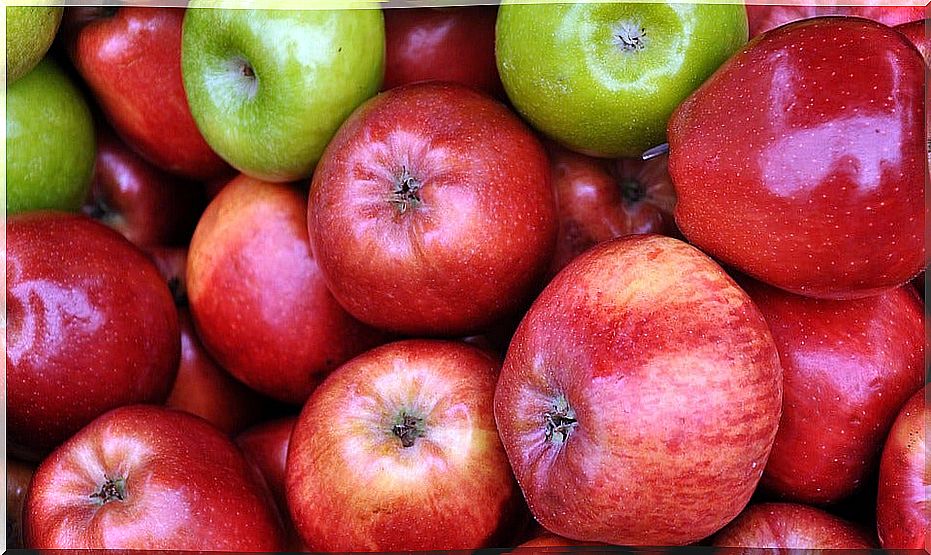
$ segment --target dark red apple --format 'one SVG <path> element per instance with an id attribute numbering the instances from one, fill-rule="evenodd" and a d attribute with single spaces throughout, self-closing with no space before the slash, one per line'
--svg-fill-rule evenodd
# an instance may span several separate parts
<path id="1" fill-rule="evenodd" d="M 849 496 L 865 483 L 875 469 L 884 439 L 900 407 L 922 385 L 924 373 L 924 320 L 922 303 L 909 285 L 869 298 L 844 301 L 832 301 L 807 298 L 749 281 L 742 285 L 767 320 L 778 349 L 784 373 L 784 397 L 781 423 L 761 483 L 762 487 L 784 499 L 814 504 L 833 503 Z"/>
<path id="2" fill-rule="evenodd" d="M 832 5 L 832 1 L 818 0 L 817 5 L 813 3 L 805 5 L 788 3 L 784 5 L 747 5 L 747 11 L 751 38 L 782 25 L 801 20 L 822 16 L 853 16 L 867 18 L 892 26 L 925 18 L 925 6 L 906 6 L 884 5 L 889 3 L 880 1 L 879 5 L 859 6 Z"/>
<path id="3" fill-rule="evenodd" d="M 260 484 L 258 476 L 234 444 L 219 431 L 201 419 L 183 412 L 152 406 L 137 405 L 113 410 L 93 421 L 49 456 L 38 468 L 26 500 L 24 521 L 27 546 L 37 549 L 137 549 L 241 551 L 280 551 L 283 547 L 282 531 L 269 494 Z"/>
<path id="4" fill-rule="evenodd" d="M 188 249 L 184 247 L 171 247 L 154 246 L 145 248 L 145 252 L 155 264 L 163 278 L 166 282 L 177 306 L 187 306 L 186 277 L 186 270 Z"/>
<path id="5" fill-rule="evenodd" d="M 196 333 L 187 308 L 180 308 L 179 313 L 181 336 L 181 359 L 174 385 L 166 402 L 166 406 L 194 414 L 203 418 L 225 433 L 232 435 L 240 432 L 260 419 L 266 407 L 266 400 L 235 379 L 217 364 L 206 351 Z"/>
<path id="6" fill-rule="evenodd" d="M 99 105 L 120 136 L 131 146 L 156 166 L 164 170 L 191 178 L 205 180 L 227 172 L 229 167 L 208 145 L 201 135 L 190 112 L 181 77 L 181 38 L 184 10 L 176 8 L 136 7 L 99 7 L 95 19 L 86 10 L 80 15 L 81 22 L 73 25 L 74 40 L 71 49 L 74 65 L 91 89 Z"/>
<path id="7" fill-rule="evenodd" d="M 559 236 L 549 275 L 554 275 L 579 254 L 600 243 L 619 236 L 655 233 L 668 235 L 676 233 L 673 215 L 676 198 L 664 155 L 645 161 L 634 159 L 611 160 L 594 158 L 573 152 L 551 143 L 549 149 L 553 182 L 559 214 Z"/>
<path id="8" fill-rule="evenodd" d="M 385 9 L 386 61 L 383 90 L 410 83 L 432 80 L 455 82 L 474 87 L 492 95 L 503 96 L 503 89 L 497 70 L 495 54 L 495 30 L 497 6 L 474 6 L 464 7 Z"/>
<path id="9" fill-rule="evenodd" d="M 468 336 L 519 309 L 534 293 L 551 259 L 557 231 L 557 218 L 546 153 L 529 128 L 501 104 L 465 86 L 442 83 L 423 83 L 395 88 L 368 101 L 349 118 L 329 144 L 314 175 L 309 204 L 308 223 L 315 257 L 332 293 L 350 314 L 373 326 L 410 335 Z"/>
<path id="10" fill-rule="evenodd" d="M 682 241 L 657 235 L 634 235 L 607 241 L 579 256 L 554 278 L 529 309 L 510 344 L 495 394 L 495 416 L 507 455 L 533 515 L 548 531 L 570 539 L 624 545 L 684 545 L 704 538 L 720 529 L 743 509 L 755 489 L 775 437 L 782 399 L 782 375 L 775 345 L 763 317 L 744 292 L 708 257 Z"/>
<path id="11" fill-rule="evenodd" d="M 924 62 L 916 49 L 899 33 L 879 23 L 857 18 L 820 18 L 784 26 L 752 41 L 718 70 L 674 112 L 669 124 L 669 169 L 679 198 L 675 214 L 678 226 L 690 242 L 717 259 L 767 283 L 806 296 L 839 299 L 865 297 L 903 285 L 924 268 L 924 188 L 927 165 L 924 95 Z"/>
<path id="12" fill-rule="evenodd" d="M 35 468 L 31 465 L 12 458 L 5 458 L 6 492 L 6 544 L 9 549 L 24 549 L 22 525 L 23 519 L 23 505 Z"/>
<path id="13" fill-rule="evenodd" d="M 242 176 L 229 183 L 211 203 L 201 218 L 190 245 L 187 272 L 187 291 L 192 315 L 202 342 L 220 365 L 252 389 L 284 402 L 295 404 L 303 403 L 326 372 L 383 340 L 382 335 L 350 317 L 330 294 L 311 252 L 307 236 L 306 197 L 288 184 L 271 184 Z"/>
<path id="14" fill-rule="evenodd" d="M 509 533 L 520 496 L 497 434 L 492 409 L 497 362 L 483 351 L 461 343 L 412 339 L 379 347 L 350 361 L 332 373 L 309 398 L 292 433 L 287 464 L 286 490 L 293 521 L 309 549 L 320 551 L 406 551 L 468 549 L 492 546 L 501 535 Z"/>
<path id="15" fill-rule="evenodd" d="M 895 29 L 907 37 L 919 50 L 925 60 L 926 64 L 931 64 L 931 36 L 929 36 L 926 21 L 922 19 L 918 19 L 914 21 L 896 26 Z"/>
<path id="16" fill-rule="evenodd" d="M 927 435 L 927 423 L 931 417 L 931 411 L 926 401 L 931 391 L 927 385 L 912 396 L 900 411 L 886 440 L 879 468 L 879 483 L 877 503 L 877 528 L 881 546 L 885 549 L 922 549 L 931 552 L 931 518 L 928 513 L 931 508 L 931 475 L 928 464 Z"/>
<path id="17" fill-rule="evenodd" d="M 115 229 L 138 246 L 179 244 L 188 242 L 199 215 L 206 203 L 202 188 L 196 184 L 185 181 L 165 173 L 150 164 L 126 146 L 108 131 L 102 130 L 97 133 L 97 147 L 95 171 L 90 198 L 84 208 L 85 213 Z"/>
<path id="18" fill-rule="evenodd" d="M 7 438 L 12 452 L 31 460 L 49 451 L 99 415 L 115 407 L 139 402 L 160 403 L 167 397 L 179 366 L 180 342 L 177 314 L 168 288 L 152 262 L 125 238 L 102 224 L 84 216 L 50 212 L 32 212 L 7 218 L 7 280 L 6 394 Z"/>
<path id="19" fill-rule="evenodd" d="M 784 503 L 761 503 L 751 505 L 714 538 L 713 544 L 718 547 L 803 549 L 869 549 L 875 547 L 875 540 L 851 523 L 822 510 L 800 504 Z"/>

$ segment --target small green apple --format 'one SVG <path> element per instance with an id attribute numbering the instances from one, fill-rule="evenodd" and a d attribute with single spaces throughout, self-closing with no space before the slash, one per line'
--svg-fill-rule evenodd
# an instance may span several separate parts
<path id="1" fill-rule="evenodd" d="M 62 18 L 63 7 L 11 6 L 6 8 L 6 36 L 7 82 L 8 86 L 34 68 L 44 56 L 52 43 Z"/>
<path id="2" fill-rule="evenodd" d="M 95 158 L 95 138 L 91 113 L 81 93 L 58 66 L 47 58 L 7 89 L 6 144 L 7 214 L 43 209 L 75 211 L 80 208 L 87 195 L 93 173 Z"/>
<path id="3" fill-rule="evenodd" d="M 327 144 L 338 128 L 357 106 L 378 92 L 383 77 L 385 50 L 384 19 L 380 9 L 323 10 L 288 11 L 283 10 L 197 9 L 199 2 L 194 0 L 185 15 L 182 40 L 182 71 L 185 89 L 193 116 L 205 139 L 220 156 L 245 174 L 268 181 L 290 181 L 309 176 Z"/>
<path id="4" fill-rule="evenodd" d="M 564 4 L 501 5 L 496 26 L 496 54 L 499 71 L 508 96 L 519 112 L 544 134 L 574 150 L 602 157 L 639 156 L 647 149 L 664 142 L 667 121 L 675 107 L 748 40 L 748 21 L 743 4 L 726 5 L 643 3 L 568 3 Z"/>

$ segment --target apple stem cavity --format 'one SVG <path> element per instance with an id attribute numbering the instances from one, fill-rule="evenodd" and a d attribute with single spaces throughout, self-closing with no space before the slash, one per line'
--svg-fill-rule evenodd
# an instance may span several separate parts
<path id="1" fill-rule="evenodd" d="M 104 483 L 98 491 L 88 496 L 93 499 L 98 503 L 102 505 L 115 500 L 123 501 L 126 497 L 125 482 L 125 478 L 121 477 L 113 478 L 106 477 Z"/>
<path id="2" fill-rule="evenodd" d="M 237 57 L 232 60 L 230 66 L 230 72 L 234 74 L 235 78 L 238 82 L 249 99 L 253 99 L 257 93 L 258 87 L 258 77 L 252 65 L 248 61 L 241 57 Z"/>
<path id="3" fill-rule="evenodd" d="M 410 209 L 416 209 L 422 202 L 419 193 L 422 186 L 421 182 L 414 177 L 406 166 L 402 166 L 400 174 L 395 180 L 392 190 L 388 198 L 388 202 L 394 205 L 398 212 L 403 215 Z"/>
<path id="4" fill-rule="evenodd" d="M 639 25 L 625 20 L 613 28 L 613 43 L 623 52 L 627 53 L 638 52 L 644 50 L 647 44 L 646 29 Z"/>
<path id="5" fill-rule="evenodd" d="M 401 440 L 401 444 L 403 448 L 408 448 L 414 445 L 416 438 L 424 436 L 424 431 L 422 423 L 422 419 L 413 416 L 402 412 L 397 422 L 392 428 L 392 433 Z"/>
<path id="6" fill-rule="evenodd" d="M 646 198 L 646 192 L 644 186 L 639 182 L 632 180 L 625 180 L 620 183 L 621 193 L 622 197 L 627 204 L 635 204 Z"/>
<path id="7" fill-rule="evenodd" d="M 543 417 L 545 428 L 545 436 L 547 440 L 555 444 L 560 445 L 566 442 L 574 429 L 579 425 L 574 411 L 563 394 L 554 399 L 553 410 L 544 412 Z"/>

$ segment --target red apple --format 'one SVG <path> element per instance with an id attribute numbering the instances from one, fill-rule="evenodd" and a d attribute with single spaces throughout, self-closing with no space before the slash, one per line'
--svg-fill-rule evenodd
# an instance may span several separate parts
<path id="1" fill-rule="evenodd" d="M 125 238 L 102 224 L 82 216 L 51 212 L 36 212 L 7 217 L 7 327 L 6 349 L 7 437 L 13 452 L 32 460 L 50 450 L 98 416 L 115 407 L 139 402 L 160 403 L 167 397 L 178 367 L 180 344 L 177 315 L 170 292 L 152 262 Z"/>
<path id="2" fill-rule="evenodd" d="M 744 292 L 706 255 L 679 240 L 655 235 L 634 235 L 608 241 L 579 256 L 552 280 L 527 313 L 510 344 L 495 394 L 495 417 L 509 459 L 533 515 L 548 531 L 570 539 L 624 545 L 683 545 L 702 539 L 720 529 L 743 509 L 755 489 L 776 434 L 782 398 L 782 379 L 777 350 L 763 317 Z"/>
<path id="3" fill-rule="evenodd" d="M 24 521 L 27 546 L 37 549 L 135 549 L 243 551 L 277 551 L 283 548 L 282 532 L 268 492 L 262 488 L 257 475 L 231 440 L 201 419 L 183 412 L 151 406 L 138 405 L 116 409 L 99 417 L 51 454 L 38 468 L 26 500 Z"/>
<path id="4" fill-rule="evenodd" d="M 931 36 L 929 36 L 927 26 L 927 21 L 919 18 L 918 20 L 896 26 L 895 29 L 907 37 L 912 44 L 916 46 L 921 53 L 927 64 L 931 64 Z"/>
<path id="5" fill-rule="evenodd" d="M 196 334 L 187 309 L 181 308 L 179 312 L 181 336 L 181 359 L 176 380 L 165 406 L 192 413 L 203 418 L 227 434 L 236 434 L 260 419 L 265 408 L 265 400 L 219 367 L 206 351 Z"/>
<path id="6" fill-rule="evenodd" d="M 817 4 L 801 5 L 797 4 L 779 5 L 747 5 L 747 11 L 751 38 L 767 31 L 791 22 L 822 16 L 832 16 L 836 15 L 853 16 L 867 18 L 891 26 L 922 19 L 925 15 L 925 6 L 905 6 L 883 5 L 859 6 L 831 5 L 830 1 L 819 0 Z"/>
<path id="7" fill-rule="evenodd" d="M 35 468 L 31 465 L 12 458 L 5 459 L 6 483 L 6 544 L 9 549 L 24 549 L 23 535 L 22 530 L 23 505 Z"/>
<path id="8" fill-rule="evenodd" d="M 714 545 L 720 547 L 801 549 L 868 549 L 875 547 L 875 541 L 853 524 L 824 511 L 803 505 L 788 503 L 759 503 L 750 506 L 714 538 Z"/>
<path id="9" fill-rule="evenodd" d="M 704 252 L 766 283 L 807 296 L 839 299 L 865 297 L 903 285 L 924 268 L 924 187 L 928 164 L 925 138 L 924 63 L 917 50 L 897 31 L 872 21 L 850 18 L 820 18 L 781 27 L 746 45 L 676 109 L 669 123 L 670 154 L 669 168 L 678 196 L 675 219 L 684 235 Z"/>
<path id="10" fill-rule="evenodd" d="M 548 532 L 545 532 L 535 538 L 521 544 L 513 553 L 532 553 L 534 549 L 545 548 L 591 546 L 596 546 L 605 547 L 606 544 L 594 542 L 584 542 L 567 539 Z M 560 552 L 559 550 L 543 549 L 542 553 L 556 553 Z"/>
<path id="11" fill-rule="evenodd" d="M 117 8 L 99 7 L 95 19 L 85 11 L 80 13 L 81 22 L 65 26 L 76 27 L 71 51 L 75 66 L 89 86 L 103 111 L 121 137 L 131 146 L 156 166 L 164 170 L 191 178 L 205 180 L 228 171 L 228 166 L 208 145 L 201 135 L 190 112 L 181 78 L 181 38 L 184 10 L 176 8 L 132 7 Z"/>
<path id="12" fill-rule="evenodd" d="M 155 264 L 163 278 L 166 282 L 177 306 L 187 306 L 186 277 L 186 270 L 188 250 L 183 247 L 172 247 L 152 246 L 145 249 L 146 253 Z"/>
<path id="13" fill-rule="evenodd" d="M 492 546 L 502 533 L 508 533 L 520 497 L 496 431 L 492 409 L 497 362 L 481 350 L 461 343 L 412 339 L 379 347 L 350 361 L 332 373 L 308 400 L 292 433 L 287 464 L 286 493 L 296 527 L 309 548 L 320 551 L 392 551 L 470 549 Z"/>
<path id="14" fill-rule="evenodd" d="M 818 300 L 799 296 L 760 284 L 746 282 L 744 288 L 757 305 L 770 327 L 779 352 L 784 374 L 783 418 L 760 485 L 783 499 L 816 504 L 833 503 L 851 495 L 866 481 L 876 465 L 883 441 L 900 407 L 922 385 L 924 373 L 924 327 L 923 306 L 909 285 L 869 298 L 845 301 Z"/>
<path id="15" fill-rule="evenodd" d="M 187 291 L 192 315 L 202 342 L 220 365 L 252 389 L 284 402 L 296 404 L 304 402 L 323 375 L 343 362 L 382 341 L 381 334 L 361 324 L 348 315 L 330 294 L 310 250 L 307 234 L 306 197 L 290 185 L 265 183 L 242 175 L 228 184 L 210 204 L 199 222 L 190 246 L 187 270 Z"/>
<path id="16" fill-rule="evenodd" d="M 371 325 L 403 334 L 467 336 L 514 312 L 533 295 L 549 263 L 557 234 L 557 216 L 545 150 L 530 130 L 503 105 L 465 86 L 442 83 L 424 83 L 395 88 L 365 103 L 344 124 L 328 146 L 315 173 L 310 194 L 308 222 L 314 253 L 331 292 L 350 314 Z"/>
<path id="17" fill-rule="evenodd" d="M 616 237 L 634 234 L 672 234 L 676 232 L 673 214 L 676 199 L 673 185 L 667 171 L 666 156 L 661 156 L 645 161 L 634 159 L 613 160 L 593 158 L 550 144 L 549 148 L 553 183 L 559 214 L 559 236 L 549 275 L 554 275 L 579 254 L 600 243 Z"/>
<path id="18" fill-rule="evenodd" d="M 474 87 L 493 95 L 503 96 L 503 88 L 497 70 L 495 54 L 495 27 L 497 16 L 497 6 L 475 6 L 468 7 L 385 9 L 386 63 L 383 90 L 410 83 L 432 80 L 455 82 Z"/>
<path id="19" fill-rule="evenodd" d="M 902 408 L 893 425 L 886 441 L 879 468 L 879 483 L 877 503 L 877 528 L 881 546 L 885 549 L 922 549 L 931 552 L 931 517 L 929 519 L 931 478 L 928 464 L 927 437 L 927 423 L 931 416 L 926 400 L 931 390 L 927 385 L 912 396 Z"/>
<path id="20" fill-rule="evenodd" d="M 84 208 L 85 213 L 117 230 L 135 244 L 142 246 L 186 243 L 205 204 L 204 194 L 200 186 L 169 175 L 151 165 L 123 144 L 107 130 L 100 130 L 97 135 L 97 149 L 95 171 L 90 198 Z"/>

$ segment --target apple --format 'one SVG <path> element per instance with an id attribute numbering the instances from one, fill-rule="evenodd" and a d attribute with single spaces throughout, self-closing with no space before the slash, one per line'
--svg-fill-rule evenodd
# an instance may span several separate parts
<path id="1" fill-rule="evenodd" d="M 102 130 L 97 133 L 96 161 L 90 197 L 83 207 L 84 213 L 106 224 L 119 232 L 136 245 L 142 246 L 186 243 L 206 202 L 202 187 L 197 184 L 186 182 L 165 173 L 151 165 L 107 131 Z"/>
<path id="2" fill-rule="evenodd" d="M 782 377 L 777 350 L 764 319 L 749 297 L 711 259 L 682 241 L 657 235 L 632 235 L 604 242 L 576 258 L 552 280 L 527 312 L 510 343 L 495 394 L 495 416 L 504 447 L 533 516 L 550 532 L 569 539 L 623 545 L 684 545 L 706 537 L 723 527 L 745 507 L 756 487 L 777 431 L 782 399 Z"/>
<path id="3" fill-rule="evenodd" d="M 286 471 L 286 493 L 293 520 L 306 545 L 314 551 L 402 551 L 472 549 L 492 546 L 501 533 L 507 533 L 520 496 L 496 431 L 492 407 L 498 361 L 479 349 L 461 343 L 433 340 L 407 340 L 378 347 L 341 366 L 325 380 L 306 403 L 291 435 Z"/>
<path id="4" fill-rule="evenodd" d="M 875 541 L 853 524 L 822 510 L 800 504 L 786 503 L 760 503 L 751 505 L 735 520 L 714 537 L 713 544 L 718 547 L 744 548 L 815 549 L 869 549 L 875 547 Z"/>
<path id="5" fill-rule="evenodd" d="M 177 315 L 170 292 L 152 262 L 126 239 L 103 224 L 82 216 L 52 212 L 36 212 L 7 218 L 7 254 L 6 419 L 8 444 L 13 454 L 33 460 L 49 451 L 99 415 L 115 407 L 135 403 L 160 403 L 167 397 L 178 368 L 180 341 Z"/>
<path id="6" fill-rule="evenodd" d="M 883 441 L 900 407 L 922 385 L 924 373 L 924 312 L 922 303 L 911 287 L 907 285 L 872 297 L 843 301 L 821 300 L 799 296 L 757 283 L 741 283 L 767 321 L 780 354 L 784 378 L 784 396 L 782 417 L 774 445 L 761 481 L 761 487 L 783 499 L 814 504 L 834 503 L 849 496 L 861 487 L 875 469 Z"/>
<path id="7" fill-rule="evenodd" d="M 227 171 L 227 165 L 208 145 L 198 130 L 188 105 L 181 78 L 181 41 L 184 10 L 176 8 L 134 7 L 97 7 L 88 15 L 86 7 L 79 29 L 75 30 L 72 54 L 75 66 L 93 92 L 96 100 L 120 136 L 144 157 L 158 168 L 193 179 L 205 180 Z"/>
<path id="8" fill-rule="evenodd" d="M 907 37 L 912 44 L 916 46 L 921 53 L 926 63 L 931 65 L 931 37 L 928 33 L 926 20 L 919 19 L 918 20 L 896 26 L 895 29 Z"/>
<path id="9" fill-rule="evenodd" d="M 81 93 L 56 63 L 44 58 L 33 70 L 6 88 L 6 202 L 7 214 L 45 209 L 77 211 L 87 195 L 94 169 L 95 149 L 93 124 L 90 111 Z"/>
<path id="10" fill-rule="evenodd" d="M 561 547 L 581 547 L 585 546 L 598 547 L 607 547 L 607 544 L 592 542 L 583 542 L 567 539 L 545 531 L 544 533 L 520 545 L 512 552 L 518 554 L 528 552 L 536 552 L 534 550 L 543 548 L 543 553 L 558 553 L 562 551 L 551 549 Z M 588 550 L 581 549 L 577 552 L 587 552 Z M 571 552 L 576 552 L 576 549 Z"/>
<path id="11" fill-rule="evenodd" d="M 746 5 L 749 23 L 750 37 L 754 37 L 765 32 L 788 23 L 821 16 L 853 16 L 871 19 L 887 25 L 892 26 L 925 18 L 925 6 L 903 6 L 881 5 L 887 2 L 881 2 L 877 5 L 845 6 L 819 0 L 818 4 L 800 5 Z"/>
<path id="12" fill-rule="evenodd" d="M 516 311 L 534 292 L 552 256 L 557 230 L 557 216 L 545 150 L 530 130 L 503 105 L 464 85 L 430 82 L 399 87 L 377 96 L 354 113 L 328 146 L 312 181 L 308 210 L 308 227 L 314 253 L 329 289 L 344 308 L 361 321 L 383 329 L 411 335 L 468 336 Z"/>
<path id="13" fill-rule="evenodd" d="M 746 11 L 742 5 L 609 3 L 528 4 L 507 2 L 500 7 L 496 28 L 496 53 L 498 67 L 507 95 L 520 113 L 540 132 L 573 150 L 601 157 L 639 157 L 644 151 L 665 141 L 667 120 L 675 107 L 748 40 Z"/>
<path id="14" fill-rule="evenodd" d="M 5 458 L 6 492 L 6 546 L 10 549 L 24 549 L 22 529 L 23 504 L 35 469 L 32 465 L 12 458 Z"/>
<path id="15" fill-rule="evenodd" d="M 555 189 L 560 222 L 559 237 L 549 273 L 552 277 L 574 258 L 591 247 L 613 238 L 633 234 L 662 234 L 671 235 L 676 233 L 673 212 L 676 200 L 674 187 L 666 169 L 666 156 L 659 156 L 646 161 L 629 158 L 612 160 L 592 158 L 551 144 L 549 148 L 553 183 Z"/>
<path id="16" fill-rule="evenodd" d="M 6 83 L 8 87 L 24 75 L 31 71 L 45 55 L 53 41 L 61 21 L 63 8 L 59 7 L 19 6 L 6 6 Z"/>
<path id="17" fill-rule="evenodd" d="M 926 400 L 930 391 L 927 385 L 909 399 L 900 410 L 886 440 L 879 468 L 879 482 L 877 502 L 877 528 L 881 546 L 885 549 L 918 549 L 931 550 L 931 519 L 928 514 L 930 501 L 928 495 L 930 482 L 928 470 L 927 423 L 931 416 Z"/>
<path id="18" fill-rule="evenodd" d="M 154 406 L 136 405 L 115 409 L 94 420 L 49 456 L 38 468 L 26 499 L 24 522 L 26 544 L 33 549 L 118 549 L 216 551 L 282 551 L 283 533 L 268 492 L 262 487 L 258 476 L 231 440 L 200 418 L 181 412 Z"/>
<path id="19" fill-rule="evenodd" d="M 179 314 L 181 337 L 181 357 L 176 380 L 165 404 L 169 407 L 180 410 L 202 417 L 226 434 L 233 435 L 243 430 L 260 419 L 268 402 L 264 399 L 228 374 L 224 369 L 220 368 L 205 350 L 196 334 L 187 309 L 181 307 Z"/>
<path id="20" fill-rule="evenodd" d="M 182 76 L 191 110 L 199 128 L 210 145 L 233 166 L 247 175 L 269 181 L 292 181 L 309 176 L 327 144 L 340 125 L 359 104 L 377 93 L 383 79 L 385 48 L 384 19 L 380 9 L 304 10 L 298 11 L 276 10 L 218 9 L 210 2 L 192 0 L 186 13 L 182 41 Z"/>
<path id="21" fill-rule="evenodd" d="M 925 266 L 923 189 L 928 165 L 925 143 L 924 64 L 917 50 L 899 33 L 879 23 L 856 18 L 821 18 L 788 25 L 761 36 L 735 55 L 678 108 L 669 122 L 669 169 L 678 197 L 675 215 L 678 226 L 691 243 L 722 262 L 767 283 L 795 293 L 819 298 L 848 299 L 874 295 L 906 283 Z"/>
<path id="22" fill-rule="evenodd" d="M 145 248 L 145 252 L 155 264 L 159 272 L 167 284 L 177 307 L 187 306 L 186 276 L 187 254 L 187 248 L 181 247 L 150 246 Z"/>
<path id="23" fill-rule="evenodd" d="M 495 96 L 502 96 L 503 90 L 495 61 L 495 25 L 498 7 L 473 5 L 468 7 L 389 9 L 385 11 L 386 58 L 383 89 L 387 90 L 402 85 L 419 81 L 436 80 L 465 84 Z"/>
<path id="24" fill-rule="evenodd" d="M 207 350 L 223 368 L 254 390 L 286 403 L 302 404 L 325 374 L 350 358 L 383 341 L 383 335 L 360 323 L 347 314 L 329 292 L 311 251 L 307 234 L 306 197 L 289 185 L 262 182 L 247 176 L 240 176 L 225 186 L 204 212 L 191 241 L 186 274 L 187 295 L 198 334 Z"/>

